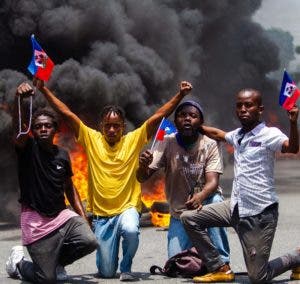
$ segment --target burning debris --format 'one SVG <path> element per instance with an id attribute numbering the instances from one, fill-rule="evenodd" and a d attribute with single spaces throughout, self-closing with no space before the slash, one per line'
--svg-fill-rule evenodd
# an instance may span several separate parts
<path id="1" fill-rule="evenodd" d="M 152 175 L 147 181 L 142 184 L 142 200 L 149 215 L 151 222 L 154 226 L 164 227 L 168 227 L 170 220 L 169 207 L 166 201 L 165 190 L 165 182 L 164 175 L 161 170 Z"/>
<path id="2" fill-rule="evenodd" d="M 151 221 L 154 226 L 165 227 L 169 227 L 170 221 L 169 207 L 167 202 L 161 201 L 154 201 L 150 209 L 151 215 Z"/>
<path id="3" fill-rule="evenodd" d="M 151 208 L 147 208 L 143 202 L 143 208 L 140 223 L 141 223 L 141 227 L 146 227 L 151 226 L 162 227 L 167 229 L 169 227 L 170 219 L 169 207 L 167 202 L 165 201 L 153 201 Z"/>

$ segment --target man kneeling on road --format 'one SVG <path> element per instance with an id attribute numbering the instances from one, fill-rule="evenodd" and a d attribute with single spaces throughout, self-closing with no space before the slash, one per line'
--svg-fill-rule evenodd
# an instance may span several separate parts
<path id="1" fill-rule="evenodd" d="M 209 272 L 207 275 L 194 277 L 194 282 L 223 282 L 232 280 L 231 274 L 207 235 L 207 227 L 233 227 L 238 234 L 241 244 L 249 278 L 252 283 L 268 283 L 275 277 L 290 269 L 294 269 L 290 278 L 300 280 L 300 269 L 296 267 L 300 265 L 300 250 L 297 249 L 273 260 L 269 261 L 270 252 L 278 221 L 278 197 L 275 191 L 274 180 L 274 170 L 275 152 L 290 153 L 297 153 L 299 149 L 299 139 L 297 123 L 298 115 L 297 105 L 288 112 L 290 125 L 289 138 L 276 127 L 268 127 L 260 119 L 264 109 L 261 92 L 253 89 L 243 89 L 236 96 L 236 113 L 242 127 L 227 133 L 214 127 L 202 126 L 202 132 L 211 138 L 221 141 L 226 141 L 234 147 L 234 175 L 232 192 L 230 200 L 205 206 L 199 211 L 186 211 L 181 215 L 181 219 L 187 232 Z"/>
<path id="2" fill-rule="evenodd" d="M 53 143 L 54 136 L 58 129 L 56 114 L 50 109 L 39 109 L 33 114 L 32 123 L 32 137 L 27 134 L 19 136 L 15 134 L 15 143 L 18 160 L 18 168 L 20 191 L 22 240 L 30 255 L 32 262 L 25 260 L 22 246 L 14 246 L 6 263 L 6 271 L 11 278 L 18 278 L 35 283 L 54 283 L 58 280 L 66 280 L 67 274 L 58 276 L 60 271 L 64 271 L 64 266 L 70 264 L 97 249 L 98 242 L 90 228 L 78 193 L 71 180 L 72 172 L 70 160 L 68 153 Z M 15 103 L 15 110 L 13 116 L 15 125 L 17 120 L 17 100 L 33 95 L 33 88 L 27 83 L 22 83 L 17 89 Z M 64 193 L 66 195 L 75 212 L 66 208 Z M 14 129 L 18 129 L 17 124 Z"/>

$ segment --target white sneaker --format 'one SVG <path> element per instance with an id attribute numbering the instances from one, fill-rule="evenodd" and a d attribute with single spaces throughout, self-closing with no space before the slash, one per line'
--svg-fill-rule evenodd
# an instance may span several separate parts
<path id="1" fill-rule="evenodd" d="M 57 281 L 64 281 L 68 280 L 68 276 L 66 271 L 64 267 L 60 265 L 56 267 L 56 275 Z"/>
<path id="2" fill-rule="evenodd" d="M 120 281 L 129 282 L 133 281 L 137 281 L 140 279 L 132 273 L 130 272 L 122 272 L 120 275 Z"/>
<path id="3" fill-rule="evenodd" d="M 19 246 L 14 246 L 11 250 L 10 256 L 6 262 L 6 271 L 11 278 L 21 278 L 21 276 L 17 268 L 17 264 L 24 258 L 23 246 L 17 245 Z"/>

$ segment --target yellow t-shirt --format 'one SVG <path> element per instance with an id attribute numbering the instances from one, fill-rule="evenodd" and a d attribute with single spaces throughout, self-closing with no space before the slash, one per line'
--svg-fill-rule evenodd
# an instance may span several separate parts
<path id="1" fill-rule="evenodd" d="M 88 198 L 87 211 L 91 212 L 95 215 L 104 216 L 104 217 L 117 215 L 129 208 L 134 207 L 141 212 L 141 187 L 136 178 L 136 172 L 138 165 L 138 160 L 140 152 L 144 146 L 148 141 L 146 127 L 146 122 L 139 128 L 127 134 L 121 138 L 120 142 L 112 147 L 107 143 L 102 133 L 88 127 L 81 122 L 79 132 L 78 141 L 85 149 L 88 160 Z"/>

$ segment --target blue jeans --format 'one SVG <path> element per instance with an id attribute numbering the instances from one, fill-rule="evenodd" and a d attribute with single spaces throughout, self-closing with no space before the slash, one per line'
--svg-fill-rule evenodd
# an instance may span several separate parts
<path id="1" fill-rule="evenodd" d="M 180 220 L 172 217 L 171 216 L 169 229 L 168 234 L 168 258 L 169 258 L 182 251 L 188 249 L 192 247 L 192 243 L 189 238 Z M 229 263 L 230 259 L 230 252 L 226 228 L 224 227 L 213 227 L 207 229 L 210 238 L 215 247 L 217 248 L 220 254 L 222 259 L 224 263 Z M 215 193 L 215 194 L 206 199 L 203 203 L 203 205 L 214 203 L 218 203 L 223 201 L 223 197 L 219 193 Z"/>
<path id="2" fill-rule="evenodd" d="M 93 224 L 94 232 L 99 244 L 96 255 L 96 263 L 100 277 L 107 278 L 111 278 L 115 276 L 118 266 L 118 259 L 120 240 L 122 236 L 122 243 L 123 257 L 120 266 L 120 272 L 131 272 L 132 261 L 138 248 L 139 240 L 139 214 L 135 208 L 129 208 L 120 214 L 112 217 L 98 217 L 93 219 Z"/>

